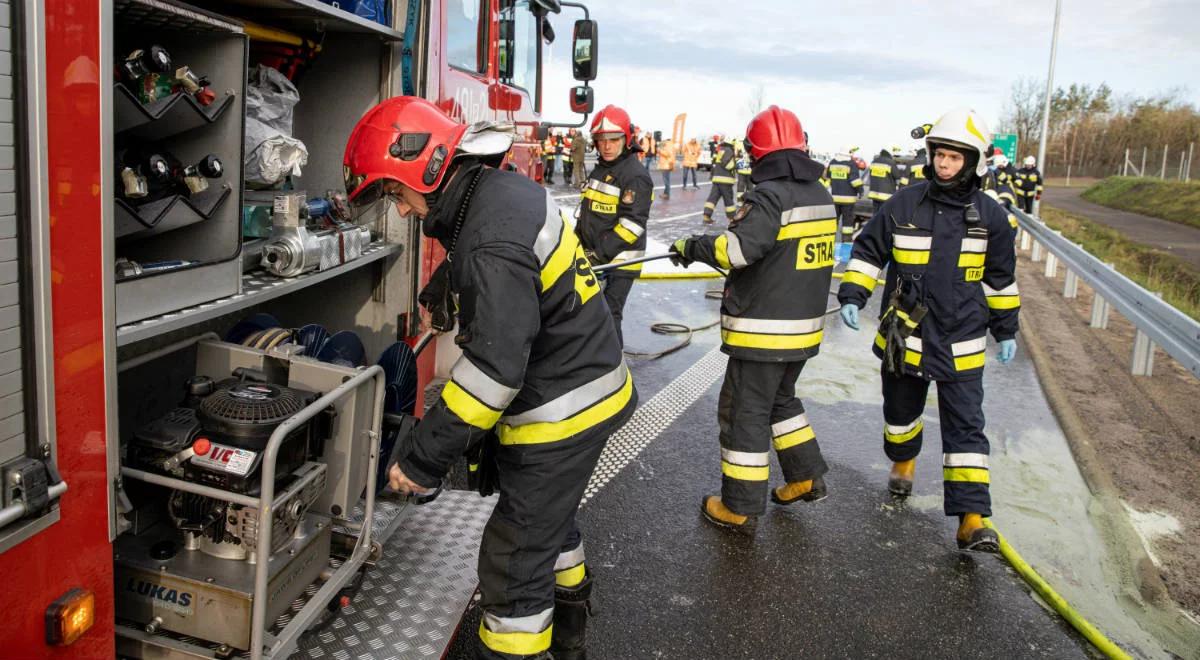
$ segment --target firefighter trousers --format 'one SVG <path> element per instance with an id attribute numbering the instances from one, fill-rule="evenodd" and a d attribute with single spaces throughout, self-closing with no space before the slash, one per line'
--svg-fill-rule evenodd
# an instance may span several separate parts
<path id="1" fill-rule="evenodd" d="M 856 234 L 856 224 L 854 210 L 854 204 L 836 204 L 840 228 L 840 241 L 847 243 L 851 242 Z"/>
<path id="2" fill-rule="evenodd" d="M 801 401 L 795 395 L 795 385 L 806 362 L 759 362 L 730 357 L 718 402 L 718 418 L 722 476 L 722 501 L 733 512 L 743 515 L 758 515 L 764 512 L 768 489 L 769 449 L 774 446 L 786 482 L 806 481 L 821 476 L 828 470 Z"/>
<path id="3" fill-rule="evenodd" d="M 1036 193 L 1030 193 L 1019 197 L 1018 198 L 1018 204 L 1025 213 L 1032 214 L 1034 202 L 1036 198 Z"/>
<path id="4" fill-rule="evenodd" d="M 555 158 L 551 157 L 549 158 L 544 158 L 544 182 L 547 184 L 553 184 L 555 165 Z"/>
<path id="5" fill-rule="evenodd" d="M 577 187 L 583 185 L 586 181 L 585 166 L 583 160 L 572 160 L 573 166 L 572 185 Z"/>
<path id="6" fill-rule="evenodd" d="M 636 277 L 631 271 L 629 275 L 614 273 L 606 277 L 603 288 L 603 294 L 610 311 L 615 327 L 617 335 L 622 347 L 624 346 L 622 329 L 623 315 L 623 310 Z"/>
<path id="7" fill-rule="evenodd" d="M 705 219 L 711 219 L 715 211 L 716 205 L 718 201 L 723 201 L 726 218 L 732 218 L 737 209 L 737 204 L 732 183 L 721 183 L 713 182 L 703 212 Z"/>
<path id="8" fill-rule="evenodd" d="M 988 467 L 989 443 L 984 431 L 985 420 L 982 408 L 984 392 L 982 378 L 969 381 L 937 381 L 937 399 L 943 450 L 944 511 L 949 516 L 974 513 L 991 516 Z M 884 449 L 888 458 L 895 462 L 915 459 L 921 450 L 923 438 L 923 414 L 930 381 L 910 375 L 894 375 L 881 368 L 884 421 Z"/>
<path id="9" fill-rule="evenodd" d="M 578 586 L 587 575 L 582 538 L 575 521 L 577 507 L 608 438 L 585 438 L 576 449 L 533 464 L 501 446 L 497 460 L 499 471 L 499 499 L 483 532 L 478 568 L 483 617 L 479 631 L 478 657 L 490 660 L 506 660 L 534 656 L 548 650 L 551 644 L 556 586 L 568 588 Z"/>

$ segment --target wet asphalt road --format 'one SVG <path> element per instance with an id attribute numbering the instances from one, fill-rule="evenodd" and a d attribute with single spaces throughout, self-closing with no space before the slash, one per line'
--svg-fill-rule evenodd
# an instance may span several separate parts
<path id="1" fill-rule="evenodd" d="M 720 379 L 715 375 L 692 395 L 681 390 L 679 376 L 720 345 L 716 328 L 697 333 L 689 347 L 659 360 L 630 359 L 642 406 L 684 396 L 686 408 L 584 504 L 579 515 L 589 564 L 596 576 L 600 613 L 590 621 L 589 658 L 989 658 L 1087 658 L 1076 633 L 1035 601 L 1017 576 L 999 557 L 958 553 L 954 545 L 955 521 L 942 515 L 939 430 L 934 399 L 926 410 L 926 447 L 919 460 L 914 497 L 903 503 L 886 493 L 887 462 L 882 453 L 877 361 L 868 351 L 872 333 L 847 331 L 838 323 L 828 325 L 821 353 L 806 369 L 798 388 L 832 471 L 826 477 L 831 496 L 820 503 L 768 508 L 752 541 L 705 524 L 698 511 L 702 496 L 719 490 L 719 453 L 715 415 Z M 704 289 L 720 287 L 720 280 L 637 283 L 624 315 L 627 349 L 659 351 L 680 339 L 650 334 L 650 322 L 673 320 L 697 326 L 717 319 L 719 301 L 703 299 Z M 1012 419 L 1014 406 L 1022 410 L 1019 426 L 1054 425 L 1028 361 L 1021 354 L 1009 369 L 988 368 L 986 413 Z M 709 191 L 704 185 L 698 190 L 673 190 L 671 201 L 656 200 L 649 226 L 650 254 L 660 251 L 674 238 L 724 227 L 722 211 L 715 226 L 703 227 L 698 214 Z M 1025 436 L 1018 428 L 990 429 L 995 453 L 1012 454 Z M 478 624 L 478 612 L 469 614 L 449 657 L 468 658 Z M 780 483 L 777 464 L 772 465 L 772 486 Z"/>

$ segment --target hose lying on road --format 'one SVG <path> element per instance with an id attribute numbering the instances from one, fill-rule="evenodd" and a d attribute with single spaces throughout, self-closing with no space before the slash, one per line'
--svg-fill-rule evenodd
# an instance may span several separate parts
<path id="1" fill-rule="evenodd" d="M 1106 657 L 1112 660 L 1131 660 L 1131 656 L 1110 640 L 1081 615 L 1046 582 L 1021 556 L 1006 540 L 989 520 L 985 520 L 984 524 L 995 531 L 999 540 L 1000 553 L 1036 593 Z"/>

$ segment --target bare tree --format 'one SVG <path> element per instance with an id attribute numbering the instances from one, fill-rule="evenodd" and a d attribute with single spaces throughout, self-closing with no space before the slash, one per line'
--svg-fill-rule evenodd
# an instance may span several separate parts
<path id="1" fill-rule="evenodd" d="M 1007 130 L 1017 134 L 1019 148 L 1024 150 L 1037 141 L 1040 135 L 1041 101 L 1041 94 L 1045 84 L 1033 78 L 1020 78 L 1013 83 L 1010 96 L 1002 111 L 1001 125 Z"/>
<path id="2" fill-rule="evenodd" d="M 765 85 L 759 82 L 752 90 L 746 102 L 745 107 L 750 117 L 754 117 L 765 108 Z"/>

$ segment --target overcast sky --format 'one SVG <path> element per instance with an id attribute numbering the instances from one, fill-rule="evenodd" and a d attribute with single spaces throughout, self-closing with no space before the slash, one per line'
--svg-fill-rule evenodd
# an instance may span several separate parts
<path id="1" fill-rule="evenodd" d="M 1002 0 L 991 2 L 812 2 L 791 0 L 593 0 L 587 3 L 599 25 L 599 78 L 595 81 L 597 109 L 611 102 L 628 108 L 636 124 L 669 132 L 675 115 L 686 111 L 688 136 L 720 132 L 740 135 L 751 115 L 746 105 L 757 85 L 764 85 L 766 104 L 776 103 L 798 113 L 816 151 L 834 151 L 853 144 L 869 152 L 894 143 L 910 148 L 909 129 L 959 105 L 973 107 L 995 128 L 1014 80 L 1023 76 L 1045 80 L 1054 12 L 1054 0 Z M 1184 98 L 1200 106 L 1200 0 L 1064 0 L 1055 83 L 1108 83 L 1119 94 L 1150 95 L 1184 87 Z M 581 15 L 566 7 L 554 23 L 558 37 L 549 56 L 545 86 L 547 118 L 568 120 L 569 48 L 572 22 Z"/>

